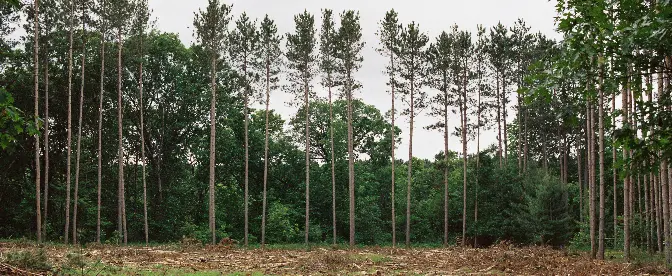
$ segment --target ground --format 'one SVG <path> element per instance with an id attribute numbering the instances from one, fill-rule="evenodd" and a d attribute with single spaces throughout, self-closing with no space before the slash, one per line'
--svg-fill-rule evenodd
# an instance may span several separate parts
<path id="1" fill-rule="evenodd" d="M 67 247 L 60 245 L 45 245 L 42 254 L 50 270 L 45 272 L 38 269 L 18 266 L 33 266 L 40 261 L 30 259 L 21 264 L 21 258 L 29 258 L 20 253 L 40 254 L 40 249 L 32 243 L 0 242 L 0 275 L 71 274 L 98 275 L 326 275 L 480 275 L 488 274 L 509 275 L 631 275 L 664 274 L 664 267 L 654 260 L 626 263 L 619 260 L 614 252 L 606 261 L 591 260 L 586 253 L 576 253 L 544 247 L 516 247 L 505 243 L 484 249 L 462 248 L 463 247 L 409 249 L 384 247 L 366 247 L 350 250 L 329 247 L 291 248 L 244 249 L 237 246 L 161 245 L 148 247 L 140 246 L 121 247 L 117 246 L 89 245 L 83 248 Z"/>

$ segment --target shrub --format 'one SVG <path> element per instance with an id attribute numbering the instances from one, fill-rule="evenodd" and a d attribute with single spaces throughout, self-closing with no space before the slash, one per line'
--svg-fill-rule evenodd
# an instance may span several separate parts
<path id="1" fill-rule="evenodd" d="M 7 253 L 4 260 L 7 264 L 15 266 L 19 268 L 35 270 L 46 271 L 51 270 L 52 267 L 49 262 L 46 253 L 45 249 L 40 249 L 36 250 L 16 251 Z"/>

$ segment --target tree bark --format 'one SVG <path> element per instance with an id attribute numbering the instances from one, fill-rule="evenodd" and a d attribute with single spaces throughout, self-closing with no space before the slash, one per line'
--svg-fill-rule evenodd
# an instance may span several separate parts
<path id="1" fill-rule="evenodd" d="M 336 210 L 336 190 L 335 167 L 335 152 L 334 141 L 333 118 L 332 86 L 333 85 L 331 75 L 331 71 L 329 71 L 327 76 L 329 85 L 328 90 L 329 111 L 330 121 L 329 119 L 330 137 L 330 155 L 331 160 L 330 164 L 331 170 L 332 197 L 332 225 L 333 245 L 336 245 L 337 241 L 337 233 Z"/>
<path id="2" fill-rule="evenodd" d="M 65 220 L 64 243 L 68 244 L 70 218 L 70 194 L 71 172 L 71 153 L 72 131 L 72 114 L 71 109 L 72 103 L 71 99 L 72 85 L 72 67 L 73 44 L 74 14 L 74 0 L 70 0 L 69 37 L 68 66 L 68 102 L 67 143 L 66 178 L 66 193 Z"/>
<path id="3" fill-rule="evenodd" d="M 305 162 L 306 184 L 305 207 L 305 241 L 306 246 L 309 242 L 310 202 L 310 147 L 309 128 L 310 118 L 309 87 L 308 80 L 304 80 L 304 91 L 305 113 Z"/>
<path id="4" fill-rule="evenodd" d="M 245 78 L 244 101 L 244 141 L 245 154 L 244 175 L 244 246 L 248 247 L 249 223 L 249 129 L 249 116 L 248 112 L 249 108 L 249 92 L 250 85 L 247 79 L 247 53 L 244 54 L 243 73 Z"/>
<path id="5" fill-rule="evenodd" d="M 624 213 L 623 215 L 624 219 L 624 258 L 626 261 L 630 261 L 630 204 L 629 191 L 630 189 L 628 181 L 629 179 L 627 175 L 623 179 L 624 185 L 624 207 L 623 205 Z M 628 120 L 628 96 L 629 92 L 627 87 L 624 87 L 622 93 L 622 108 L 623 126 L 627 128 L 629 123 Z M 623 147 L 623 158 L 625 161 L 628 157 L 627 149 Z M 663 187 L 662 190 L 664 194 L 667 194 L 667 187 Z M 663 205 L 667 206 L 667 199 L 665 198 L 663 202 Z M 628 175 L 632 172 L 626 171 Z M 667 212 L 665 210 L 664 215 L 666 216 Z"/>
<path id="6" fill-rule="evenodd" d="M 34 50 L 34 93 L 34 123 L 39 129 L 39 0 L 34 0 L 34 32 L 33 36 Z M 35 174 L 36 196 L 36 231 L 38 244 L 42 242 L 42 232 L 41 202 L 41 196 L 40 157 L 40 139 L 39 134 L 34 134 L 35 144 Z"/>
<path id="7" fill-rule="evenodd" d="M 49 188 L 49 135 L 50 133 L 49 126 L 49 59 L 48 50 L 45 43 L 44 51 L 45 53 L 44 73 L 45 99 L 45 105 L 44 134 L 44 157 L 45 161 L 44 170 L 44 203 L 43 201 L 44 208 L 42 228 L 42 236 L 47 240 L 47 231 L 46 233 L 47 226 L 48 210 Z"/>
<path id="8" fill-rule="evenodd" d="M 396 203 L 395 196 L 395 187 L 396 189 L 395 180 L 395 151 L 396 147 L 395 142 L 395 117 L 396 113 L 395 106 L 395 97 L 394 68 L 394 60 L 393 56 L 394 52 L 390 51 L 391 69 L 392 71 L 390 79 L 391 87 L 391 136 L 392 143 L 391 150 L 391 217 L 392 239 L 392 247 L 395 248 L 396 246 L 396 218 L 395 207 Z"/>
<path id="9" fill-rule="evenodd" d="M 405 243 L 407 248 L 410 248 L 410 230 L 411 208 L 411 194 L 412 172 L 412 156 L 413 143 L 414 117 L 414 90 L 414 86 L 415 76 L 411 74 L 410 83 L 410 111 L 409 134 L 409 143 L 408 168 L 407 180 L 406 203 L 406 232 Z"/>
<path id="10" fill-rule="evenodd" d="M 596 258 L 597 250 L 597 246 L 595 238 L 596 231 L 595 226 L 596 226 L 595 211 L 595 203 L 596 195 L 594 179 L 594 151 L 593 128 L 593 110 L 592 105 L 589 100 L 587 104 L 587 119 L 588 127 L 587 125 L 588 145 L 588 151 L 589 155 L 588 159 L 589 167 L 588 165 L 589 179 L 589 212 L 590 229 L 591 251 L 591 258 Z"/>
<path id="11" fill-rule="evenodd" d="M 352 88 L 351 68 L 346 68 L 347 74 L 347 86 L 348 118 L 348 137 L 349 181 L 349 244 L 350 248 L 353 248 L 355 244 L 355 180 L 354 153 L 353 110 L 352 103 L 353 99 L 352 92 L 353 86 Z"/>
<path id="12" fill-rule="evenodd" d="M 500 94 L 500 80 L 499 75 L 500 74 L 496 73 L 496 82 L 497 114 L 498 134 L 497 138 L 498 142 L 498 150 L 497 154 L 499 159 L 499 166 L 501 169 L 503 165 L 502 156 L 502 145 L 501 114 L 501 110 L 502 106 Z M 545 146 L 544 149 L 546 149 Z"/>
<path id="13" fill-rule="evenodd" d="M 99 99 L 98 130 L 98 146 L 97 150 L 98 154 L 97 173 L 97 211 L 96 234 L 96 242 L 101 243 L 100 237 L 101 235 L 101 211 L 102 175 L 102 133 L 103 111 L 104 81 L 105 83 L 105 30 L 104 19 L 100 19 L 104 21 L 103 22 L 101 33 L 101 51 L 100 53 L 101 63 L 100 84 Z M 102 4 L 104 9 L 105 4 Z"/>
<path id="14" fill-rule="evenodd" d="M 265 244 L 266 217 L 267 203 L 267 190 L 268 170 L 269 130 L 269 115 L 270 111 L 269 107 L 270 99 L 270 62 L 267 57 L 265 62 L 266 68 L 266 90 L 265 113 L 265 133 L 264 156 L 264 169 L 263 190 L 262 217 L 261 247 L 264 248 Z"/>
<path id="15" fill-rule="evenodd" d="M 462 79 L 462 90 L 461 113 L 462 129 L 461 129 L 463 163 L 463 201 L 462 236 L 462 246 L 466 246 L 466 219 L 467 199 L 466 201 L 467 193 L 467 127 L 467 68 L 467 64 L 464 64 L 464 69 Z"/>
<path id="16" fill-rule="evenodd" d="M 216 58 L 214 55 L 211 59 L 211 96 L 210 119 L 210 131 L 209 176 L 209 226 L 211 234 L 211 241 L 213 245 L 216 244 L 216 233 L 215 210 L 215 154 L 216 122 L 215 118 L 216 112 Z"/>
<path id="17" fill-rule="evenodd" d="M 139 83 L 140 115 L 140 127 L 141 149 L 142 171 L 143 199 L 143 206 L 144 228 L 145 244 L 148 245 L 149 239 L 148 219 L 147 208 L 147 196 L 146 173 L 146 169 L 145 148 L 144 125 L 144 116 L 143 93 L 144 84 L 143 81 L 143 70 L 144 56 L 143 47 L 144 29 L 140 38 L 140 44 L 141 60 L 139 66 Z"/>
<path id="18" fill-rule="evenodd" d="M 74 205 L 73 212 L 73 221 L 72 238 L 73 244 L 77 244 L 77 217 L 78 213 L 79 185 L 80 160 L 81 152 L 81 143 L 83 111 L 84 96 L 85 82 L 85 72 L 86 50 L 86 32 L 84 20 L 82 20 L 82 32 L 83 30 L 82 42 L 81 73 L 80 97 L 79 106 L 79 110 L 78 133 L 76 154 L 75 177 Z M 82 7 L 82 12 L 85 13 L 84 6 Z"/>
<path id="19" fill-rule="evenodd" d="M 598 259 L 603 260 L 605 247 L 604 244 L 605 235 L 604 231 L 605 223 L 605 190 L 604 167 L 604 100 L 603 73 L 601 70 L 600 75 L 599 100 L 598 105 L 598 116 L 599 146 L 598 150 L 599 160 L 599 205 L 599 238 Z"/>
<path id="20" fill-rule="evenodd" d="M 118 136 L 119 150 L 118 155 L 119 177 L 119 208 L 120 210 L 119 215 L 121 231 L 120 232 L 123 237 L 124 246 L 127 244 L 127 230 L 126 219 L 125 196 L 124 173 L 124 161 L 123 134 L 123 117 L 122 94 L 122 48 L 123 46 L 121 29 L 118 29 L 117 37 L 118 49 L 117 67 L 118 71 L 117 87 L 118 93 Z"/>

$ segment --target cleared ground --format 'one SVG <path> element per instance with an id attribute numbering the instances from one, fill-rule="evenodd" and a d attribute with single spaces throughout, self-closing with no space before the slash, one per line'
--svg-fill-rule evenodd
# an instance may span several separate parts
<path id="1" fill-rule="evenodd" d="M 573 253 L 541 247 L 515 247 L 504 243 L 484 250 L 460 247 L 415 249 L 368 247 L 351 250 L 316 247 L 309 249 L 242 249 L 235 246 L 194 246 L 168 245 L 148 247 L 133 246 L 125 247 L 93 245 L 81 248 L 48 245 L 43 247 L 52 270 L 47 272 L 20 267 L 8 264 L 6 256 L 22 252 L 38 252 L 37 246 L 27 243 L 0 243 L 0 259 L 5 261 L 0 267 L 0 275 L 65 274 L 104 275 L 315 275 L 325 274 L 376 275 L 480 275 L 488 274 L 535 275 L 631 275 L 664 274 L 664 267 L 654 259 L 624 263 L 614 255 L 605 261 L 592 260 L 584 253 Z"/>

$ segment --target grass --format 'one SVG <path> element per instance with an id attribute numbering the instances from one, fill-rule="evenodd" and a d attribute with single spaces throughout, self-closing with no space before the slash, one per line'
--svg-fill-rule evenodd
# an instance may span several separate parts
<path id="1" fill-rule="evenodd" d="M 48 258 L 45 250 L 40 248 L 35 250 L 27 250 L 13 251 L 7 252 L 2 261 L 10 265 L 15 266 L 19 268 L 26 269 L 42 271 L 49 271 L 52 267 L 48 260 Z"/>

